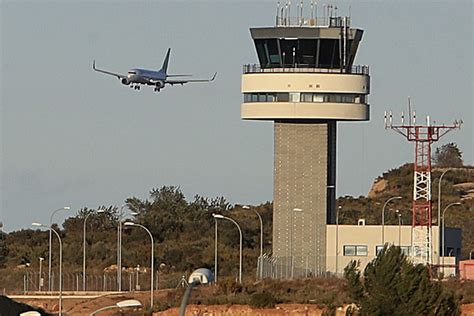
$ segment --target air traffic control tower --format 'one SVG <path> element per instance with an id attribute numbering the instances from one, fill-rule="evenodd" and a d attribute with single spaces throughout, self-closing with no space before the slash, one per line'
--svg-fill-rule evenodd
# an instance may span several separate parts
<path id="1" fill-rule="evenodd" d="M 326 224 L 335 224 L 336 148 L 337 121 L 368 121 L 370 115 L 368 100 L 370 81 L 368 66 L 353 66 L 357 50 L 364 30 L 350 27 L 350 17 L 335 16 L 332 6 L 325 6 L 324 17 L 316 18 L 316 7 L 311 6 L 311 18 L 303 18 L 302 9 L 298 8 L 298 17 L 289 17 L 289 5 L 279 7 L 275 27 L 250 28 L 250 32 L 256 48 L 259 64 L 244 65 L 242 79 L 243 103 L 241 107 L 241 118 L 245 120 L 274 120 L 274 169 L 273 226 L 272 277 L 287 278 L 312 275 L 317 276 L 326 273 Z"/>

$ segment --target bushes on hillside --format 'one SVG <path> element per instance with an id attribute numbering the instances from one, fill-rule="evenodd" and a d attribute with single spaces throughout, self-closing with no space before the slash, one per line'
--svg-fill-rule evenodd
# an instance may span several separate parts
<path id="1" fill-rule="evenodd" d="M 260 293 L 256 293 L 252 294 L 250 298 L 249 305 L 254 308 L 273 308 L 277 302 L 276 298 L 270 293 L 268 292 L 262 292 Z"/>

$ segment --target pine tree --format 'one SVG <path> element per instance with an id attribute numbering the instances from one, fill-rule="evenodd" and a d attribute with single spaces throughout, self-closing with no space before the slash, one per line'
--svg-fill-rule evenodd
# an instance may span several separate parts
<path id="1" fill-rule="evenodd" d="M 437 148 L 436 149 L 433 158 L 435 165 L 439 167 L 462 167 L 463 165 L 462 153 L 455 143 L 449 143 Z"/>
<path id="2" fill-rule="evenodd" d="M 355 262 L 350 263 L 345 269 L 345 277 L 348 283 L 349 295 L 360 309 L 360 315 L 460 315 L 460 297 L 445 288 L 441 283 L 430 280 L 428 267 L 421 265 L 413 265 L 401 251 L 399 247 L 392 246 L 388 248 L 384 248 L 378 256 L 366 266 L 362 278 Z"/>

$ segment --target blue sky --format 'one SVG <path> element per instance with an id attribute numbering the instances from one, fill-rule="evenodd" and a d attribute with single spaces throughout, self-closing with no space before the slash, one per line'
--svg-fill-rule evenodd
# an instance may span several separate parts
<path id="1" fill-rule="evenodd" d="M 0 218 L 7 231 L 29 227 L 32 221 L 48 222 L 51 211 L 65 205 L 72 206 L 71 215 L 81 208 L 103 205 L 120 205 L 127 197 L 147 198 L 149 190 L 166 185 L 179 185 L 189 200 L 196 194 L 209 197 L 223 196 L 233 203 L 257 204 L 272 200 L 273 146 L 273 123 L 242 121 L 240 117 L 240 80 L 243 64 L 257 62 L 248 27 L 274 25 L 276 1 L 122 1 L 48 1 L 44 2 L 2 1 L 0 5 L 1 47 L 0 107 L 1 123 L 1 192 Z M 473 50 L 472 1 L 353 1 L 331 2 L 339 6 L 339 13 L 347 13 L 351 5 L 352 25 L 365 31 L 355 63 L 369 65 L 371 70 L 371 121 L 362 123 L 338 123 L 337 195 L 366 195 L 374 179 L 383 172 L 413 160 L 413 146 L 396 133 L 383 129 L 383 111 L 391 109 L 397 113 L 406 110 L 406 98 L 410 96 L 419 118 L 429 115 L 438 122 L 450 123 L 461 117 L 465 123 L 461 130 L 446 135 L 438 145 L 456 141 L 462 150 L 466 164 L 473 164 Z M 168 87 L 158 94 L 146 87 L 138 92 L 121 85 L 118 80 L 91 71 L 92 60 L 96 60 L 98 66 L 123 73 L 132 67 L 160 68 L 168 46 L 172 48 L 169 71 L 173 73 L 191 73 L 204 78 L 217 71 L 219 75 L 214 83 Z M 69 215 L 65 212 L 57 215 L 56 222 L 60 222 Z"/>

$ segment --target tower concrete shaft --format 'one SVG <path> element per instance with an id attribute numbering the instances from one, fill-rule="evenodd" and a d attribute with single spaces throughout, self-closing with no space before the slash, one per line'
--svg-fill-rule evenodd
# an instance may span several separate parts
<path id="1" fill-rule="evenodd" d="M 274 120 L 274 149 L 273 248 L 272 257 L 274 277 L 287 278 L 322 275 L 327 272 L 326 263 L 326 225 L 335 222 L 336 156 L 336 139 L 337 121 L 365 121 L 369 119 L 368 95 L 370 90 L 370 79 L 367 66 L 352 66 L 363 31 L 349 27 L 349 17 L 331 17 L 322 20 L 298 18 L 297 24 L 291 26 L 290 19 L 277 19 L 277 27 L 250 28 L 259 61 L 259 65 L 245 65 L 242 80 L 242 90 L 244 101 L 241 107 L 241 118 L 247 120 Z"/>

